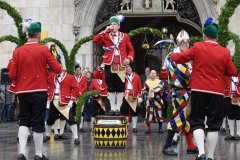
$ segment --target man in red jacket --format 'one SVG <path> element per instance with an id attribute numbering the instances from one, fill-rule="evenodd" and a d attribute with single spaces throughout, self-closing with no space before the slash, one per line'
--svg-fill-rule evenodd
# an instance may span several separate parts
<path id="1" fill-rule="evenodd" d="M 45 142 L 50 139 L 50 133 L 52 126 L 59 117 L 60 114 L 60 117 L 61 121 L 67 120 L 70 126 L 74 139 L 74 143 L 75 145 L 79 145 L 80 144 L 78 136 L 77 126 L 73 113 L 72 105 L 73 107 L 73 102 L 75 102 L 79 95 L 79 90 L 77 82 L 75 81 L 73 76 L 69 74 L 68 75 L 66 71 L 61 72 L 63 73 L 57 74 L 51 74 L 49 78 L 48 99 L 48 103 L 47 108 L 49 108 L 49 116 L 47 122 L 48 127 L 47 128 L 46 133 Z M 60 130 L 59 136 L 57 137 L 61 139 L 63 134 L 63 130 L 65 126 L 65 122 L 61 127 L 62 131 Z"/>
<path id="2" fill-rule="evenodd" d="M 121 114 L 128 117 L 128 116 L 130 112 L 132 117 L 133 133 L 137 133 L 137 129 L 136 126 L 138 117 L 137 116 L 137 104 L 142 102 L 142 86 L 140 76 L 133 72 L 131 67 L 130 65 L 126 67 L 125 93 L 125 97 L 121 108 Z"/>
<path id="3" fill-rule="evenodd" d="M 208 154 L 207 156 L 209 160 L 213 159 L 214 152 L 218 138 L 218 132 L 222 124 L 223 119 L 225 111 L 224 102 L 223 103 L 224 90 L 225 76 L 233 76 L 237 74 L 236 69 L 232 61 L 231 56 L 229 50 L 225 48 L 218 44 L 216 40 L 219 30 L 218 25 L 214 23 L 213 18 L 208 18 L 205 22 L 204 27 L 203 42 L 198 42 L 194 44 L 192 48 L 180 54 L 175 54 L 171 55 L 171 59 L 177 63 L 183 64 L 189 61 L 193 60 L 193 66 L 191 82 L 191 109 L 190 120 L 191 130 L 193 130 L 193 134 L 195 139 L 196 144 L 199 150 L 199 155 L 195 158 L 198 160 L 205 160 L 206 158 L 204 146 L 204 134 L 205 126 L 204 124 L 205 116 L 207 116 L 207 128 Z"/>
<path id="4" fill-rule="evenodd" d="M 41 28 L 41 23 L 37 22 L 31 22 L 27 28 L 28 36 L 29 39 L 27 43 L 14 50 L 10 68 L 9 75 L 12 81 L 12 91 L 16 93 L 18 97 L 20 106 L 19 121 L 19 131 L 18 135 L 19 139 L 19 151 L 18 160 L 25 160 L 26 148 L 26 144 L 28 136 L 29 131 L 29 127 L 32 127 L 34 142 L 35 140 L 35 155 L 34 160 L 43 160 L 47 159 L 42 153 L 43 136 L 44 128 L 44 121 L 46 109 L 47 99 L 47 89 L 48 85 L 47 80 L 47 64 L 53 72 L 58 73 L 62 71 L 61 67 L 57 62 L 51 55 L 47 47 L 39 44 Z"/>
<path id="5" fill-rule="evenodd" d="M 75 73 L 74 77 L 76 82 L 77 82 L 79 89 L 79 96 L 82 96 L 87 90 L 87 79 L 82 73 L 82 71 L 79 63 L 77 62 L 76 61 L 75 68 Z M 83 116 L 81 116 L 81 122 L 79 126 L 79 131 L 83 131 Z M 76 109 L 76 104 L 74 101 L 73 106 L 73 113 L 75 117 Z M 83 106 L 82 109 L 83 111 Z"/>
<path id="6" fill-rule="evenodd" d="M 120 109 L 123 99 L 124 86 L 125 76 L 125 65 L 129 64 L 133 60 L 134 56 L 134 50 L 130 39 L 128 35 L 128 34 L 118 31 L 120 28 L 120 21 L 119 17 L 115 16 L 114 16 L 110 18 L 110 25 L 106 27 L 106 29 L 100 33 L 95 36 L 93 42 L 99 45 L 102 45 L 104 50 L 105 50 L 103 57 L 103 64 L 105 64 L 105 73 L 106 81 L 108 88 L 108 98 L 110 101 L 111 106 L 111 110 L 108 114 L 113 114 L 120 115 Z M 115 105 L 115 100 L 117 100 L 116 104 Z"/>

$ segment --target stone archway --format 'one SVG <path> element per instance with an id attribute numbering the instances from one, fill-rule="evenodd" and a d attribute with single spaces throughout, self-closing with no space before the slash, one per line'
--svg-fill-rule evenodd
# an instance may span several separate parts
<path id="1" fill-rule="evenodd" d="M 73 28 L 73 32 L 75 36 L 76 41 L 81 38 L 87 36 L 92 35 L 97 21 L 99 22 L 100 17 L 100 21 L 104 22 L 111 16 L 117 13 L 116 6 L 117 3 L 118 5 L 118 0 L 108 0 L 107 2 L 103 0 L 74 0 L 75 10 L 75 16 Z M 210 1 L 200 0 L 192 0 L 196 8 L 199 15 L 200 21 L 201 24 L 204 21 L 206 17 L 211 16 L 215 16 L 217 15 L 216 8 L 216 4 L 214 0 Z M 93 46 L 92 42 L 87 44 L 83 45 L 79 51 L 78 56 L 77 54 L 76 59 L 79 59 L 82 65 L 84 66 L 86 65 L 92 68 L 93 60 Z M 108 5 L 108 9 L 105 13 L 107 14 L 102 14 L 98 16 L 99 11 L 106 5 Z M 181 0 L 184 1 L 189 2 L 189 0 Z"/>

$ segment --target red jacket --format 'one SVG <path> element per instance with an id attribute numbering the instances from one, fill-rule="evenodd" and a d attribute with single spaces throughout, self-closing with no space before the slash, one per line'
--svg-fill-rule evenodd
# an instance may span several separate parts
<path id="1" fill-rule="evenodd" d="M 135 98 L 142 97 L 142 86 L 140 77 L 136 73 L 132 72 L 132 81 L 131 79 L 132 83 L 132 86 L 133 90 L 132 88 L 133 93 L 133 97 Z M 127 90 L 128 90 L 127 87 L 129 82 L 128 75 L 126 75 L 125 84 L 125 95 Z"/>
<path id="2" fill-rule="evenodd" d="M 87 79 L 84 75 L 80 75 L 79 81 L 76 75 L 74 76 L 76 83 L 77 81 L 77 83 L 79 87 L 79 94 L 80 96 L 84 94 L 86 92 L 87 88 Z"/>
<path id="3" fill-rule="evenodd" d="M 60 81 L 60 86 L 59 99 L 61 104 L 68 104 L 71 99 L 73 102 L 74 100 L 75 102 L 79 95 L 79 89 L 78 85 L 74 79 L 73 75 L 67 74 L 64 70 L 62 78 Z M 48 97 L 48 101 L 52 102 L 51 101 L 53 100 L 56 87 L 56 78 L 57 74 L 51 74 L 49 77 Z"/>
<path id="4" fill-rule="evenodd" d="M 163 80 L 168 80 L 168 73 L 167 69 L 165 69 L 161 68 L 160 71 L 160 79 Z"/>
<path id="5" fill-rule="evenodd" d="M 130 59 L 128 60 L 133 61 L 134 55 L 134 50 L 130 39 L 128 35 L 128 34 L 122 32 L 118 32 L 118 37 L 120 40 L 122 36 L 123 38 L 123 39 L 119 45 L 118 47 L 120 54 L 120 61 L 122 67 L 125 59 Z M 101 45 L 105 47 L 109 47 L 114 45 L 114 41 L 113 38 L 112 33 L 107 33 L 101 32 L 101 33 L 96 35 L 93 40 L 93 42 L 99 45 Z M 111 65 L 113 60 L 114 54 L 114 49 L 112 49 L 108 51 L 105 51 L 103 57 L 102 55 L 103 61 L 103 63 L 106 65 Z"/>
<path id="6" fill-rule="evenodd" d="M 192 48 L 187 51 L 180 54 L 175 54 L 171 55 L 171 59 L 178 63 L 182 64 L 187 62 L 193 59 L 193 66 L 191 84 L 191 90 L 194 91 L 210 93 L 215 94 L 224 95 L 225 76 L 236 76 L 237 72 L 236 68 L 233 63 L 231 57 L 229 50 L 223 47 L 216 42 L 210 41 L 203 42 L 198 42 L 194 44 Z"/>
<path id="7" fill-rule="evenodd" d="M 49 66 L 53 72 L 57 73 L 61 73 L 62 69 L 62 68 L 58 62 L 52 57 L 50 52 L 49 51 L 47 46 L 45 46 L 41 45 L 34 41 L 29 41 L 24 45 L 14 50 L 12 60 L 10 65 L 9 76 L 11 78 L 13 87 L 11 91 L 17 93 L 15 94 L 25 93 L 38 92 L 47 91 L 48 84 L 47 81 L 47 65 L 50 65 Z"/>
<path id="8" fill-rule="evenodd" d="M 99 94 L 102 96 L 108 96 L 107 86 L 105 78 L 105 71 L 100 67 L 98 67 L 94 73 L 93 76 L 93 78 L 97 79 L 101 79 L 102 81 L 102 83 L 100 87 Z"/>
<path id="9" fill-rule="evenodd" d="M 231 86 L 233 82 L 232 81 L 232 77 L 225 77 L 225 92 L 224 96 L 226 97 L 230 97 L 232 93 L 233 94 L 234 94 L 232 90 L 232 87 Z M 236 91 L 235 92 L 240 95 L 240 81 L 236 86 Z M 240 79 L 240 73 L 238 76 L 238 82 Z"/>

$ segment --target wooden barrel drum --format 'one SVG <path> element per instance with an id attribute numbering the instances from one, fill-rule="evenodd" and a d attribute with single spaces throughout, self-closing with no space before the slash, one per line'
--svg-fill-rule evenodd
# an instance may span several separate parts
<path id="1" fill-rule="evenodd" d="M 126 148 L 127 138 L 128 133 L 127 132 L 127 120 L 125 116 L 112 116 L 100 115 L 95 117 L 94 128 L 94 135 L 95 147 L 99 149 L 103 148 L 116 149 L 121 149 Z"/>

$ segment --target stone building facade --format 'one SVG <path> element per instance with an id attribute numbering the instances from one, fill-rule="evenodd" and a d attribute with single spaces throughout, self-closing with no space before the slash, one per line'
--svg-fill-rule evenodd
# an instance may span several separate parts
<path id="1" fill-rule="evenodd" d="M 95 25 L 99 15 L 99 11 L 104 3 L 114 2 L 114 0 L 4 0 L 8 3 L 14 7 L 19 11 L 23 18 L 31 18 L 34 20 L 42 22 L 43 30 L 48 30 L 48 36 L 59 40 L 65 45 L 67 50 L 70 52 L 75 42 L 83 37 L 91 35 L 97 32 L 96 27 L 104 28 L 107 24 L 106 22 L 98 26 Z M 202 24 L 206 17 L 210 16 L 217 17 L 220 12 L 220 8 L 225 4 L 226 0 L 192 0 L 193 4 L 194 4 L 198 14 L 200 20 Z M 16 29 L 13 19 L 7 15 L 6 11 L 0 10 L 0 36 L 11 34 L 16 35 L 17 33 Z M 92 42 L 88 42 L 82 46 L 77 55 L 76 58 L 79 59 L 82 66 L 89 66 L 91 69 L 93 66 L 93 46 Z M 9 59 L 11 58 L 12 52 L 16 46 L 8 42 L 0 43 L 0 52 L 1 58 L 0 68 L 6 67 Z M 240 19 L 236 17 L 240 14 L 240 5 L 235 11 L 234 15 L 231 18 L 229 25 L 231 31 L 240 35 L 240 29 L 238 26 L 240 23 Z M 230 42 L 229 47 L 233 54 L 234 48 L 234 44 Z M 146 7 L 150 7 L 154 4 L 155 0 L 148 0 L 149 4 L 150 5 Z M 145 1 L 143 0 L 137 0 L 140 1 Z M 143 2 L 143 4 L 147 4 Z"/>

